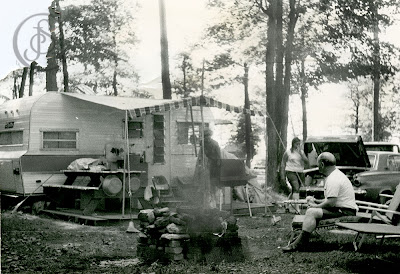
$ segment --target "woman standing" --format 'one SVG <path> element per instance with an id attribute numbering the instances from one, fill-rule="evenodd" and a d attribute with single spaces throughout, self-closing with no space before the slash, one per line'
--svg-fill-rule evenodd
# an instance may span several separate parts
<path id="1" fill-rule="evenodd" d="M 289 199 L 299 199 L 299 190 L 302 183 L 304 183 L 304 175 L 303 171 L 306 164 L 308 164 L 308 159 L 301 147 L 301 140 L 297 137 L 293 137 L 291 148 L 284 153 L 281 164 L 281 180 L 285 183 L 287 178 L 291 186 L 292 190 L 290 196 L 289 194 Z"/>

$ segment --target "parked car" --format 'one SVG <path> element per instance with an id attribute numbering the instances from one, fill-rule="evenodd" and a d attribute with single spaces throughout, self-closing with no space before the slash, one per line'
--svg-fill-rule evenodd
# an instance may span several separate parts
<path id="1" fill-rule="evenodd" d="M 361 136 L 355 135 L 346 135 L 344 136 L 331 136 L 309 137 L 306 140 L 304 144 L 304 151 L 308 158 L 309 159 L 310 167 L 304 170 L 305 176 L 305 183 L 300 189 L 300 197 L 304 198 L 309 195 L 313 196 L 320 199 L 324 197 L 324 191 L 325 177 L 321 174 L 319 172 L 317 165 L 317 158 L 319 154 L 326 151 L 330 152 L 336 157 L 336 167 L 347 175 L 347 177 L 353 182 L 354 175 L 369 170 L 371 165 L 362 140 Z"/>
<path id="2" fill-rule="evenodd" d="M 381 194 L 393 194 L 397 185 L 400 183 L 400 153 L 381 151 L 367 151 L 372 168 L 368 171 L 359 173 L 354 175 L 353 182 L 356 192 L 359 193 L 357 199 L 375 202 L 385 203 L 388 198 L 380 195 Z"/>
<path id="3" fill-rule="evenodd" d="M 394 143 L 386 142 L 365 142 L 364 145 L 367 151 L 388 151 L 395 152 L 399 153 L 400 151 L 399 145 Z"/>

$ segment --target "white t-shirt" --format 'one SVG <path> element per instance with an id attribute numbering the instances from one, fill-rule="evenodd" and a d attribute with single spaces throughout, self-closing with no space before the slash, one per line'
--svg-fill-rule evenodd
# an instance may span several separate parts
<path id="1" fill-rule="evenodd" d="M 350 181 L 344 173 L 337 169 L 336 169 L 326 178 L 324 190 L 324 194 L 326 198 L 337 198 L 336 207 L 343 207 L 358 210 L 355 200 L 355 196 L 354 189 Z"/>
<path id="2" fill-rule="evenodd" d="M 290 149 L 286 151 L 286 153 L 288 158 L 287 159 L 285 170 L 287 171 L 296 172 L 302 172 L 304 169 L 304 162 L 299 152 L 295 151 L 293 152 L 292 153 Z"/>

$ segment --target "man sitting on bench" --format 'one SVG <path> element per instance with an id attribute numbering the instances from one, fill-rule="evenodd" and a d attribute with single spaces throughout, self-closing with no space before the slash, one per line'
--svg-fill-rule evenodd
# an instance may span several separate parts
<path id="1" fill-rule="evenodd" d="M 350 181 L 345 174 L 336 168 L 336 160 L 333 154 L 329 152 L 323 152 L 318 156 L 317 160 L 319 172 L 326 176 L 325 183 L 324 194 L 325 198 L 320 200 L 315 199 L 314 197 L 308 196 L 307 197 L 308 208 L 306 212 L 302 227 L 302 231 L 299 237 L 292 243 L 287 246 L 282 248 L 282 252 L 291 252 L 299 250 L 307 244 L 309 239 L 310 235 L 315 229 L 319 220 L 324 219 L 335 218 L 343 216 L 355 216 L 358 209 L 355 200 L 355 195 L 353 187 Z"/>

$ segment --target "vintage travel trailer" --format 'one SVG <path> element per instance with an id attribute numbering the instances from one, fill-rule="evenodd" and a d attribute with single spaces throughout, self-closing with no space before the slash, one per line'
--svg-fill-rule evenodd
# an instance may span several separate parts
<path id="1" fill-rule="evenodd" d="M 82 210 L 86 215 L 90 215 L 96 207 L 107 210 L 107 201 L 113 200 L 124 211 L 127 202 L 131 203 L 130 208 L 143 205 L 147 189 L 154 188 L 159 191 L 186 184 L 192 180 L 195 172 L 201 128 L 214 128 L 216 123 L 210 107 L 214 107 L 237 113 L 248 113 L 255 116 L 255 112 L 226 104 L 203 96 L 187 98 L 179 100 L 161 100 L 125 97 L 100 96 L 71 93 L 48 92 L 43 94 L 7 101 L 0 106 L 0 191 L 2 195 L 18 197 L 38 197 L 32 201 L 51 200 L 60 205 Z M 135 205 L 127 200 L 128 196 L 137 198 Z M 83 168 L 74 169 L 73 165 L 80 161 Z M 97 161 L 100 166 L 90 166 Z"/>
<path id="2" fill-rule="evenodd" d="M 180 101 L 88 95 L 69 93 L 48 92 L 44 94 L 8 101 L 0 106 L 0 162 L 0 191 L 4 194 L 20 195 L 39 194 L 43 193 L 41 185 L 63 184 L 67 176 L 61 171 L 67 169 L 69 164 L 78 158 L 97 158 L 106 157 L 106 146 L 114 143 L 121 147 L 125 146 L 125 117 L 128 116 L 129 161 L 131 170 L 142 171 L 139 176 L 141 186 L 145 187 L 152 184 L 151 178 L 163 175 L 169 184 L 175 184 L 178 175 L 182 177 L 193 175 L 196 161 L 195 148 L 191 141 L 194 133 L 198 137 L 202 121 L 199 104 L 200 97 Z M 206 127 L 213 127 L 214 119 L 209 108 L 203 107 L 203 121 Z M 191 112 L 188 105 L 193 105 Z"/>

